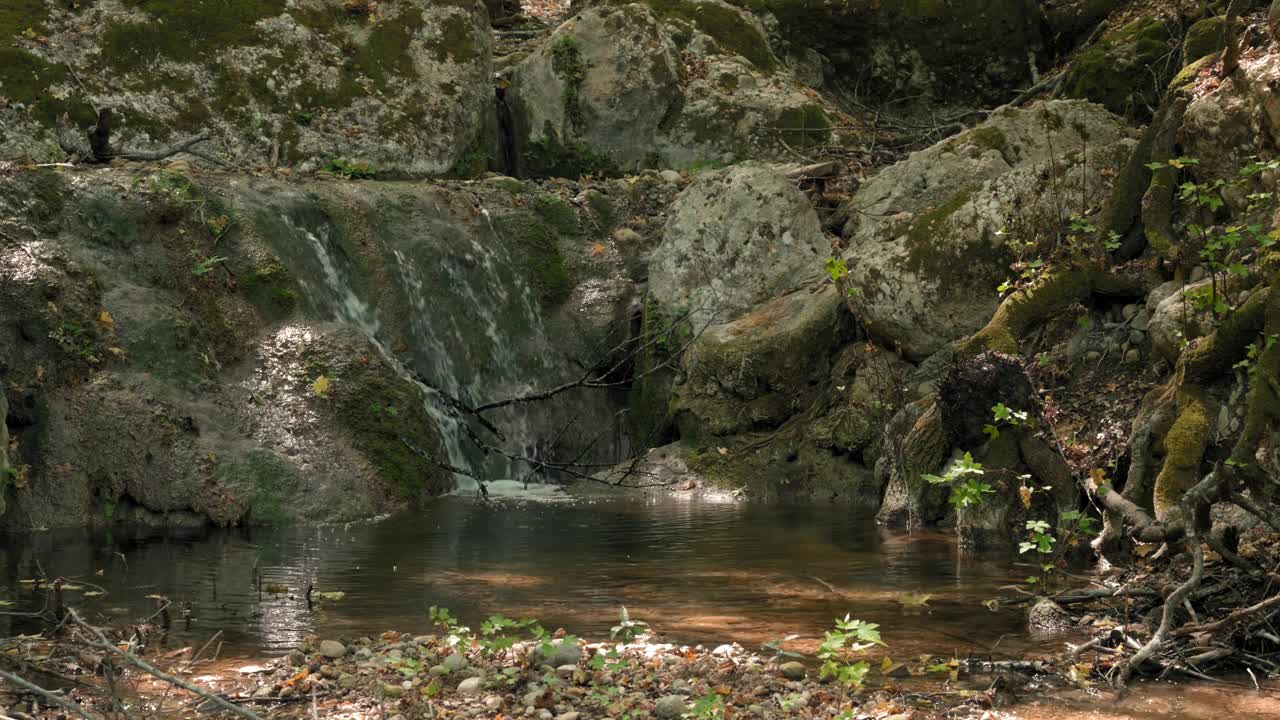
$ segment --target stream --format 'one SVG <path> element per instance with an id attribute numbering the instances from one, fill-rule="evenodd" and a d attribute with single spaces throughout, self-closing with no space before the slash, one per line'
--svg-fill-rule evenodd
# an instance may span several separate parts
<path id="1" fill-rule="evenodd" d="M 6 536 L 0 547 L 0 599 L 8 612 L 39 610 L 44 598 L 21 582 L 43 574 L 68 578 L 79 587 L 68 596 L 94 620 L 119 623 L 154 618 L 162 596 L 169 599 L 172 628 L 165 644 L 201 646 L 217 632 L 228 673 L 240 664 L 285 653 L 308 635 L 331 637 L 375 635 L 391 628 L 416 634 L 430 631 L 427 608 L 444 605 L 473 627 L 493 613 L 538 619 L 590 639 L 606 639 L 622 605 L 668 641 L 711 645 L 734 641 L 752 650 L 779 636 L 797 634 L 787 648 L 811 654 L 835 618 L 847 614 L 881 625 L 889 657 L 909 659 L 924 655 L 1021 657 L 1059 653 L 1063 639 L 1029 636 L 1020 610 L 989 611 L 981 604 L 1029 572 L 1006 552 L 976 556 L 959 553 L 952 535 L 942 532 L 905 533 L 877 527 L 872 518 L 839 507 L 738 505 L 609 497 L 576 498 L 543 489 L 504 495 L 500 482 L 487 503 L 465 494 L 442 498 L 417 514 L 331 527 L 66 530 Z M 1022 720 L 1212 720 L 1226 716 L 1280 719 L 1280 702 L 1272 685 L 1255 690 L 1244 680 L 1230 685 L 1148 683 L 1126 696 L 1092 690 L 1036 691 L 995 717 Z M 42 630 L 13 614 L 0 614 L 0 635 Z M 311 583 L 318 592 L 341 592 L 341 599 L 306 603 L 305 588 Z M 909 603 L 929 594 L 923 607 Z"/>

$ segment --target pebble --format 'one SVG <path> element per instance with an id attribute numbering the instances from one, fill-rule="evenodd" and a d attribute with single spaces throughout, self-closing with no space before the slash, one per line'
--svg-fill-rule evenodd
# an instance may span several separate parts
<path id="1" fill-rule="evenodd" d="M 1098 362 L 1101 358 L 1101 353 L 1098 351 L 1089 351 L 1084 358 L 1088 362 Z"/>
<path id="2" fill-rule="evenodd" d="M 274 688 L 270 685 L 265 685 L 258 688 L 253 694 L 253 698 L 262 698 L 271 697 L 274 693 Z"/>
<path id="3" fill-rule="evenodd" d="M 459 653 L 455 653 L 446 657 L 440 665 L 450 672 L 456 672 L 468 666 L 469 662 L 464 654 Z"/>
<path id="4" fill-rule="evenodd" d="M 554 714 L 549 710 L 544 708 L 537 711 L 535 716 L 541 720 L 552 720 Z"/>
<path id="5" fill-rule="evenodd" d="M 1132 348 L 1127 351 L 1124 356 L 1124 362 L 1127 364 L 1136 364 L 1140 362 L 1142 358 L 1141 353 L 1138 349 Z"/>
<path id="6" fill-rule="evenodd" d="M 1121 311 L 1121 316 L 1123 320 L 1129 320 L 1138 314 L 1138 306 L 1131 304 L 1123 307 Z"/>
<path id="7" fill-rule="evenodd" d="M 581 714 L 576 711 L 569 711 L 556 716 L 555 715 L 555 720 L 579 720 Z"/>
<path id="8" fill-rule="evenodd" d="M 398 698 L 403 695 L 404 689 L 399 685 L 383 683 L 380 686 L 381 692 L 384 697 L 391 698 Z"/>
<path id="9" fill-rule="evenodd" d="M 659 175 L 663 181 L 673 184 L 678 184 L 682 182 L 682 178 L 679 172 L 668 169 L 660 172 Z"/>
<path id="10" fill-rule="evenodd" d="M 655 716 L 661 720 L 674 720 L 681 717 L 686 712 L 686 702 L 684 697 L 677 695 L 667 695 L 658 700 L 655 707 Z"/>
<path id="11" fill-rule="evenodd" d="M 355 687 L 358 683 L 358 679 L 353 675 L 349 673 L 341 673 L 337 679 L 338 687 L 344 689 L 350 689 Z"/>
<path id="12" fill-rule="evenodd" d="M 483 679 L 480 677 L 472 677 L 464 680 L 458 685 L 457 690 L 458 694 L 470 694 L 482 691 L 482 685 Z"/>
<path id="13" fill-rule="evenodd" d="M 1145 308 L 1141 308 L 1129 325 L 1134 329 L 1146 332 L 1150 323 L 1151 313 Z"/>
<path id="14" fill-rule="evenodd" d="M 1139 330 L 1133 329 L 1129 331 L 1128 342 L 1134 345 L 1141 345 L 1145 340 L 1145 334 Z"/>
<path id="15" fill-rule="evenodd" d="M 341 658 L 347 653 L 346 648 L 342 643 L 331 640 L 322 640 L 319 645 L 319 651 L 322 656 L 329 658 Z"/>
<path id="16" fill-rule="evenodd" d="M 321 665 L 319 674 L 323 677 L 331 679 L 338 677 L 338 671 L 333 665 Z"/>
<path id="17" fill-rule="evenodd" d="M 644 239 L 639 233 L 632 229 L 623 227 L 616 230 L 613 234 L 613 238 L 615 242 L 622 246 L 627 246 L 634 247 L 640 245 Z"/>
<path id="18" fill-rule="evenodd" d="M 289 651 L 288 659 L 291 666 L 296 667 L 303 667 L 306 663 L 306 659 L 304 653 L 297 649 Z"/>
<path id="19" fill-rule="evenodd" d="M 802 663 L 795 661 L 783 663 L 780 667 L 781 674 L 788 679 L 793 680 L 803 680 L 806 676 L 807 672 L 805 667 Z"/>
<path id="20" fill-rule="evenodd" d="M 483 701 L 486 709 L 490 711 L 495 711 L 501 708 L 504 703 L 502 698 L 498 696 L 488 696 Z"/>

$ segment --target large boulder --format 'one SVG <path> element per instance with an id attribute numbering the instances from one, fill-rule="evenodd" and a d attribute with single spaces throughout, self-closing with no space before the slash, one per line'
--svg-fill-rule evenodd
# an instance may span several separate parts
<path id="1" fill-rule="evenodd" d="M 845 205 L 846 260 L 852 286 L 858 289 L 855 308 L 870 330 L 913 359 L 921 359 L 986 325 L 998 305 L 997 285 L 1009 276 L 1016 247 L 1054 235 L 1073 214 L 1084 213 L 1081 197 L 1105 197 L 1108 172 L 1124 163 L 1132 146 L 1131 132 L 1119 118 L 1097 105 L 1080 101 L 1051 101 L 1020 109 L 1005 108 L 994 112 L 985 123 L 888 167 L 865 184 Z"/>
<path id="2" fill-rule="evenodd" d="M 1065 82 L 1066 91 L 1072 97 L 1086 99 L 1103 105 L 1112 112 L 1140 120 L 1150 119 L 1160 102 L 1166 86 L 1180 68 L 1177 60 L 1180 37 L 1175 31 L 1177 24 L 1174 20 L 1157 17 L 1141 17 L 1103 34 L 1097 41 L 1080 52 L 1072 61 Z"/>
<path id="3" fill-rule="evenodd" d="M 667 308 L 689 313 L 695 328 L 710 322 L 723 322 L 820 274 L 831 243 L 824 237 L 814 208 L 806 196 L 775 168 L 761 164 L 746 164 L 702 175 L 673 204 L 660 247 L 652 254 L 649 265 L 650 290 L 654 299 Z"/>
<path id="4" fill-rule="evenodd" d="M 206 130 L 215 138 L 203 148 L 242 163 L 266 163 L 275 156 L 283 163 L 314 169 L 336 160 L 367 163 L 377 170 L 440 174 L 458 166 L 482 165 L 491 142 L 493 95 L 491 84 L 491 34 L 482 0 L 443 3 L 418 0 L 390 3 L 336 3 L 323 0 L 132 0 L 76 4 L 72 10 L 42 2 L 21 2 L 15 12 L 0 13 L 0 121 L 0 158 L 58 158 L 58 118 L 66 113 L 72 126 L 64 135 L 76 136 L 95 122 L 93 107 L 113 109 L 116 149 L 154 149 Z"/>
<path id="5" fill-rule="evenodd" d="M 522 174 L 576 176 L 587 172 L 628 171 L 657 166 L 684 168 L 714 166 L 749 159 L 793 158 L 795 150 L 827 142 L 832 134 L 831 109 L 812 97 L 792 75 L 781 71 L 758 18 L 718 0 L 675 3 L 651 0 L 644 2 L 601 2 L 573 17 L 510 71 L 506 96 L 511 113 L 518 172 Z"/>

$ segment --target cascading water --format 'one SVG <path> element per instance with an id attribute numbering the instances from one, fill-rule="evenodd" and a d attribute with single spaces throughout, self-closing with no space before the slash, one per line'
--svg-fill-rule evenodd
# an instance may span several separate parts
<path id="1" fill-rule="evenodd" d="M 286 260 L 299 279 L 306 301 L 316 315 L 354 327 L 366 335 L 393 366 L 405 369 L 391 348 L 398 346 L 379 315 L 397 311 L 409 333 L 410 368 L 431 385 L 424 384 L 405 372 L 422 390 L 426 410 L 438 425 L 451 464 L 487 480 L 524 478 L 528 463 L 479 448 L 467 435 L 466 421 L 438 393 L 444 393 L 472 406 L 532 390 L 540 379 L 547 383 L 564 376 L 550 358 L 555 355 L 546 337 L 537 301 L 526 283 L 515 272 L 516 262 L 484 210 L 486 238 L 451 223 L 429 228 L 434 234 L 384 246 L 386 273 L 394 275 L 392 299 L 384 293 L 377 303 L 360 293 L 359 270 L 335 233 L 340 232 L 326 218 L 275 207 L 274 211 L 289 239 Z M 538 420 L 526 406 L 514 405 L 491 412 L 485 417 L 503 430 L 505 448 L 517 457 L 537 457 L 539 445 Z M 472 478 L 455 473 L 456 486 L 475 486 Z"/>

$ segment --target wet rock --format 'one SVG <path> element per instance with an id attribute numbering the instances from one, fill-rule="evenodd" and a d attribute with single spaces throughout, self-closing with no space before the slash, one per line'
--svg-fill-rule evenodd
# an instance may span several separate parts
<path id="1" fill-rule="evenodd" d="M 687 705 L 684 697 L 677 695 L 668 695 L 661 698 L 656 702 L 655 709 L 655 716 L 661 720 L 674 720 L 683 716 L 686 710 Z"/>
<path id="2" fill-rule="evenodd" d="M 347 653 L 347 649 L 342 643 L 332 640 L 322 640 L 318 646 L 318 650 L 321 655 L 325 657 L 334 659 L 343 657 Z"/>
<path id="3" fill-rule="evenodd" d="M 459 694 L 470 694 L 482 691 L 483 678 L 478 676 L 465 679 L 456 687 Z"/>
<path id="4" fill-rule="evenodd" d="M 289 652 L 288 657 L 289 664 L 293 667 L 303 667 L 306 663 L 306 658 L 304 653 L 301 650 L 295 649 Z M 0 409 L 4 406 L 0 405 Z M 0 469 L 3 469 L 1 465 Z"/>
<path id="5" fill-rule="evenodd" d="M 802 662 L 793 661 L 782 664 L 779 668 L 782 675 L 789 680 L 802 680 L 806 677 L 807 671 Z"/>
<path id="6" fill-rule="evenodd" d="M 1050 634 L 1060 632 L 1072 626 L 1071 617 L 1061 606 L 1049 599 L 1043 598 L 1033 604 L 1028 611 L 1028 626 L 1031 631 L 1038 633 L 1046 633 Z"/>

